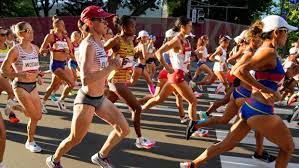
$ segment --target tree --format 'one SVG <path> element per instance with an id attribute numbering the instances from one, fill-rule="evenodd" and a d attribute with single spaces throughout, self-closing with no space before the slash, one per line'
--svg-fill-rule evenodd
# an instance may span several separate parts
<path id="1" fill-rule="evenodd" d="M 249 25 L 253 20 L 263 12 L 271 8 L 273 3 L 272 0 L 246 0 L 242 1 L 238 0 L 210 0 L 203 3 L 199 0 L 192 0 L 192 5 L 196 5 L 204 9 L 205 14 L 205 18 L 220 20 L 236 23 Z M 186 16 L 187 12 L 187 8 L 188 0 L 167 0 L 168 8 L 170 16 L 175 16 L 173 17 L 182 16 Z M 236 7 L 240 7 L 244 9 L 227 9 L 223 7 L 218 7 L 220 6 Z M 210 5 L 210 8 L 205 6 Z"/>
<path id="2" fill-rule="evenodd" d="M 146 10 L 149 9 L 153 10 L 159 8 L 160 0 L 146 0 L 148 1 L 140 0 L 108 0 L 105 4 L 103 0 L 67 0 L 69 1 L 64 1 L 64 3 L 62 11 L 59 11 L 59 15 L 76 15 L 74 16 L 80 15 L 80 12 L 86 7 L 90 5 L 97 5 L 101 6 L 106 10 L 111 13 L 116 13 L 116 10 L 120 7 L 128 8 L 128 9 L 132 11 L 131 15 L 134 16 L 138 16 L 145 13 Z"/>
<path id="3" fill-rule="evenodd" d="M 69 1 L 64 1 L 63 7 L 61 11 L 58 11 L 57 15 L 66 15 L 79 16 L 81 14 L 82 10 L 88 6 L 93 5 L 103 6 L 104 4 L 102 0 L 67 0 Z"/>
<path id="4" fill-rule="evenodd" d="M 40 16 L 40 11 L 43 10 L 44 17 L 45 16 L 49 16 L 49 12 L 53 7 L 56 3 L 58 3 L 59 0 L 31 0 L 32 2 L 32 4 L 36 14 L 36 16 Z"/>
<path id="5" fill-rule="evenodd" d="M 146 0 L 148 1 L 140 0 L 123 0 L 121 4 L 122 7 L 126 7 L 133 11 L 131 14 L 133 16 L 138 16 L 146 13 L 144 12 L 148 9 L 154 10 L 155 9 L 159 9 L 159 6 L 161 2 L 160 0 Z"/>
<path id="6" fill-rule="evenodd" d="M 13 0 L 15 1 L 7 0 L 1 0 L 0 3 L 0 17 L 12 17 L 25 16 L 23 17 L 30 16 L 35 16 L 35 13 L 33 8 L 31 4 L 30 5 L 30 0 Z"/>

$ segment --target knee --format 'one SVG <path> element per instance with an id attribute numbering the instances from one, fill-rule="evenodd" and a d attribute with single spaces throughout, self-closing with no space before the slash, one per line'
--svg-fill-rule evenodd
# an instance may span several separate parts
<path id="1" fill-rule="evenodd" d="M 161 96 L 158 95 L 154 97 L 154 102 L 157 103 L 161 103 L 163 101 Z"/>
<path id="2" fill-rule="evenodd" d="M 293 153 L 293 152 L 295 148 L 295 146 L 293 140 L 289 140 L 286 144 L 281 147 L 281 150 L 285 151 L 285 152 L 290 154 Z"/>
<path id="3" fill-rule="evenodd" d="M 80 144 L 83 139 L 83 137 L 73 136 L 75 135 L 71 135 L 68 137 L 68 141 L 73 145 L 77 145 Z"/>
<path id="4" fill-rule="evenodd" d="M 133 108 L 134 112 L 140 114 L 142 110 L 142 108 L 140 104 L 136 104 Z"/>
<path id="5" fill-rule="evenodd" d="M 118 137 L 119 136 L 123 138 L 127 136 L 130 132 L 130 129 L 127 123 L 125 126 L 121 127 L 118 129 L 117 130 Z"/>
<path id="6" fill-rule="evenodd" d="M 30 119 L 37 122 L 38 121 L 42 119 L 42 113 L 40 112 L 34 112 L 36 113 L 31 113 L 30 115 Z"/>
<path id="7" fill-rule="evenodd" d="M 197 100 L 195 96 L 193 95 L 189 98 L 188 102 L 191 106 L 192 105 L 196 106 L 197 104 Z"/>

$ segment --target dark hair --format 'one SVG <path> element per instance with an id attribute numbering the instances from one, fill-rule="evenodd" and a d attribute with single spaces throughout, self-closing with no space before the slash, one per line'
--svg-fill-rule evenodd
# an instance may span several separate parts
<path id="1" fill-rule="evenodd" d="M 132 17 L 127 15 L 124 15 L 120 18 L 119 22 L 120 26 L 123 26 L 121 27 L 126 26 L 130 23 L 131 19 L 134 19 Z"/>
<path id="2" fill-rule="evenodd" d="M 184 16 L 180 16 L 175 22 L 175 24 L 173 28 L 172 29 L 173 31 L 178 32 L 180 31 L 181 26 L 185 26 L 192 20 Z"/>

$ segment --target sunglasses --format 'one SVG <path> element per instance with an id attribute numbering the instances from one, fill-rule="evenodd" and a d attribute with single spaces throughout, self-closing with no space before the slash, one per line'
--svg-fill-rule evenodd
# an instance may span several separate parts
<path id="1" fill-rule="evenodd" d="M 286 28 L 280 28 L 277 30 L 282 31 L 286 33 L 288 32 L 288 29 Z"/>
<path id="2" fill-rule="evenodd" d="M 0 36 L 5 37 L 7 36 L 7 33 L 0 33 Z"/>
<path id="3" fill-rule="evenodd" d="M 105 19 L 97 18 L 93 18 L 92 21 L 95 21 L 108 25 L 108 23 Z"/>
<path id="4" fill-rule="evenodd" d="M 26 30 L 22 30 L 19 32 L 23 32 L 30 33 L 34 31 L 31 29 L 24 29 Z"/>

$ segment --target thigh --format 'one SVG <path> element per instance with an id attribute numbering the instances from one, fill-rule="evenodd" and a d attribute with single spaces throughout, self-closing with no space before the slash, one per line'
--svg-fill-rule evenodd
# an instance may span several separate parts
<path id="1" fill-rule="evenodd" d="M 38 90 L 36 87 L 30 94 L 33 102 L 34 102 L 34 106 L 36 110 L 37 113 L 41 114 L 42 112 L 42 108 L 40 99 L 39 95 Z"/>
<path id="2" fill-rule="evenodd" d="M 74 82 L 74 78 L 70 69 L 66 67 L 64 68 L 66 69 L 62 69 L 60 68 L 55 71 L 55 75 L 59 77 L 61 80 L 65 81 L 69 84 Z"/>
<path id="3" fill-rule="evenodd" d="M 184 82 L 183 80 L 183 82 L 176 84 L 172 84 L 172 85 L 179 94 L 186 100 L 190 102 L 194 101 L 195 100 L 196 102 L 196 98 L 195 95 L 194 95 L 192 90 L 188 85 L 185 80 Z"/>
<path id="4" fill-rule="evenodd" d="M 136 98 L 128 87 L 124 84 L 115 84 L 116 89 L 116 93 L 119 97 L 121 99 L 128 105 L 133 109 L 136 110 L 137 108 L 137 106 L 139 106 L 138 102 Z"/>
<path id="5" fill-rule="evenodd" d="M 215 74 L 219 80 L 223 83 L 226 83 L 226 81 L 225 81 L 223 72 L 219 71 L 216 71 Z"/>
<path id="6" fill-rule="evenodd" d="M 75 105 L 73 109 L 74 109 L 71 126 L 71 135 L 75 137 L 78 137 L 83 138 L 86 134 L 87 133 L 95 111 L 95 109 L 93 106 L 82 104 L 78 104 L 76 105 Z"/>
<path id="7" fill-rule="evenodd" d="M 269 140 L 274 143 L 278 145 L 278 146 L 282 146 L 286 144 L 291 143 L 293 139 L 290 131 L 279 116 L 275 115 L 258 115 L 252 117 L 247 120 L 248 125 L 252 128 L 255 129 L 261 134 Z"/>
<path id="8" fill-rule="evenodd" d="M 226 106 L 225 113 L 224 111 L 223 117 L 228 118 L 226 119 L 230 119 L 228 121 L 232 119 L 234 116 L 238 114 L 238 109 L 237 105 L 236 105 L 234 100 L 232 99 L 231 99 Z"/>
<path id="9" fill-rule="evenodd" d="M 210 75 L 213 75 L 213 71 L 205 64 L 203 64 L 200 68 L 206 73 Z"/>
<path id="10" fill-rule="evenodd" d="M 119 126 L 122 128 L 129 127 L 127 122 L 124 116 L 118 108 L 111 102 L 107 99 L 104 99 L 104 100 L 100 108 L 99 108 L 95 111 L 96 115 L 114 127 Z"/>
<path id="11" fill-rule="evenodd" d="M 13 90 L 15 91 L 14 92 L 16 97 L 18 101 L 25 111 L 24 110 L 25 114 L 25 115 L 29 115 L 30 117 L 34 115 L 37 115 L 36 105 L 35 105 L 36 103 L 33 99 L 31 95 L 27 91 L 22 88 L 17 88 Z M 37 89 L 36 87 L 35 90 Z"/>

